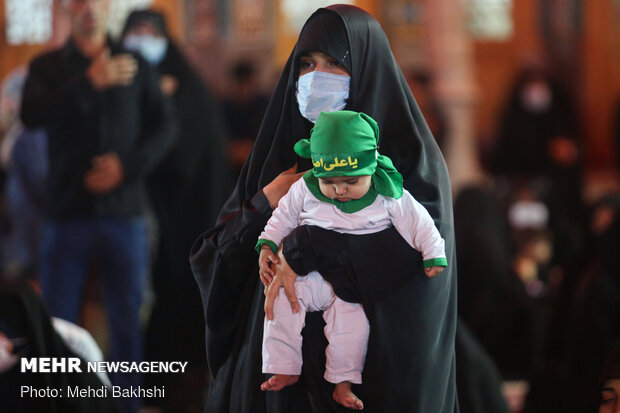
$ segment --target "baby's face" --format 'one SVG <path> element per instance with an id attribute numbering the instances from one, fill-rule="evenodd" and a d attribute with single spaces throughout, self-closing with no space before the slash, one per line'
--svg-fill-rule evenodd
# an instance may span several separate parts
<path id="1" fill-rule="evenodd" d="M 371 175 L 363 175 L 361 176 L 346 176 L 319 178 L 319 187 L 323 195 L 331 199 L 336 199 L 341 202 L 345 202 L 362 198 L 368 191 L 371 184 Z"/>

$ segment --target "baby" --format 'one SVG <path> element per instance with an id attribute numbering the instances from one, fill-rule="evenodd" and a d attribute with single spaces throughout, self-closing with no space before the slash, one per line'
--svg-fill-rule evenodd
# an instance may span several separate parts
<path id="1" fill-rule="evenodd" d="M 283 238 L 299 225 L 313 225 L 342 233 L 363 234 L 379 232 L 393 225 L 411 246 L 422 253 L 425 275 L 432 277 L 440 273 L 447 264 L 443 240 L 427 210 L 404 188 L 402 176 L 397 172 L 389 158 L 378 154 L 377 145 L 379 132 L 377 123 L 367 114 L 349 111 L 322 112 L 311 132 L 311 138 L 298 141 L 294 150 L 302 157 L 311 158 L 314 168 L 297 181 L 280 201 L 259 238 L 257 245 L 261 275 L 272 274 L 270 263 L 276 261 L 275 255 Z M 278 390 L 297 381 L 302 369 L 302 332 L 306 311 L 322 311 L 326 323 L 325 334 L 327 339 L 325 380 L 335 384 L 334 400 L 347 408 L 361 410 L 364 403 L 351 391 L 351 383 L 361 384 L 369 332 L 369 324 L 361 304 L 346 302 L 335 295 L 331 285 L 315 271 L 295 280 L 295 290 L 299 303 L 299 312 L 293 311 L 282 289 L 275 301 L 273 320 L 265 319 L 263 343 L 263 373 L 273 375 L 260 386 L 262 390 Z"/>

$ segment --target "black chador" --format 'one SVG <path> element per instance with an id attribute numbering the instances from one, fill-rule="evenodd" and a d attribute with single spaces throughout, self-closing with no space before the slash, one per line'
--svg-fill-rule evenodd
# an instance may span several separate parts
<path id="1" fill-rule="evenodd" d="M 261 351 L 263 320 L 263 288 L 258 275 L 257 255 L 253 248 L 272 211 L 261 189 L 279 174 L 296 163 L 299 171 L 310 169 L 294 154 L 293 145 L 301 138 L 309 137 L 312 125 L 300 115 L 295 96 L 295 85 L 299 74 L 298 57 L 305 52 L 320 51 L 338 60 L 351 74 L 350 93 L 346 109 L 368 113 L 380 126 L 380 151 L 391 158 L 404 179 L 404 185 L 428 210 L 445 240 L 449 267 L 433 280 L 424 275 L 421 255 L 409 246 L 393 228 L 374 234 L 360 236 L 339 234 L 314 227 L 301 227 L 284 241 L 287 260 L 300 275 L 314 268 L 322 273 L 341 275 L 330 279 L 337 294 L 346 290 L 364 305 L 371 328 L 362 384 L 353 388 L 369 412 L 453 413 L 458 410 L 456 398 L 454 342 L 456 323 L 456 284 L 451 189 L 445 163 L 388 45 L 387 38 L 376 20 L 359 8 L 339 5 L 319 10 L 309 18 L 286 65 L 269 105 L 253 150 L 242 171 L 234 192 L 221 212 L 217 226 L 200 237 L 194 245 L 191 258 L 192 267 L 201 291 L 207 327 L 207 355 L 212 377 L 207 408 L 208 413 L 313 412 L 319 413 L 349 411 L 332 400 L 333 385 L 323 379 L 326 341 L 322 329 L 324 324 L 319 312 L 307 315 L 303 346 L 304 364 L 300 382 L 279 392 L 261 392 Z"/>

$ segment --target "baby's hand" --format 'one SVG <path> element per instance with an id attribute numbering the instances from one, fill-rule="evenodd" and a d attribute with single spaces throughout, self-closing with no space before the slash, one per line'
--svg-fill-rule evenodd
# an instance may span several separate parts
<path id="1" fill-rule="evenodd" d="M 271 268 L 271 264 L 278 264 L 279 260 L 268 245 L 264 244 L 261 247 L 259 258 L 259 273 L 261 280 L 265 287 L 268 287 L 276 273 Z"/>
<path id="2" fill-rule="evenodd" d="M 441 266 L 433 266 L 424 269 L 426 275 L 430 278 L 434 277 L 439 274 L 443 271 L 445 267 Z"/>

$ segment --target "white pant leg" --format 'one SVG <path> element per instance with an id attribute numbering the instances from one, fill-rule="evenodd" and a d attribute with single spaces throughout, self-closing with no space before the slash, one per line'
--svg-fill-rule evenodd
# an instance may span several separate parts
<path id="1" fill-rule="evenodd" d="M 318 272 L 311 272 L 306 276 L 298 277 L 295 283 L 295 290 L 298 298 L 300 310 L 297 314 L 293 314 L 291 307 L 282 287 L 275 300 L 273 310 L 274 316 L 273 320 L 264 320 L 263 346 L 262 353 L 263 359 L 262 369 L 263 373 L 297 375 L 301 374 L 302 360 L 302 339 L 301 332 L 305 324 L 305 316 L 307 311 L 317 311 L 326 309 L 333 302 L 335 297 L 331 285 L 324 280 Z"/>
<path id="2" fill-rule="evenodd" d="M 346 381 L 358 384 L 362 383 L 362 372 L 366 355 L 369 332 L 369 323 L 365 315 L 362 304 L 356 303 L 349 303 L 336 297 L 332 305 L 323 314 L 326 324 L 324 331 L 329 344 L 326 350 L 326 371 L 324 377 L 328 382 L 335 383 Z"/>

